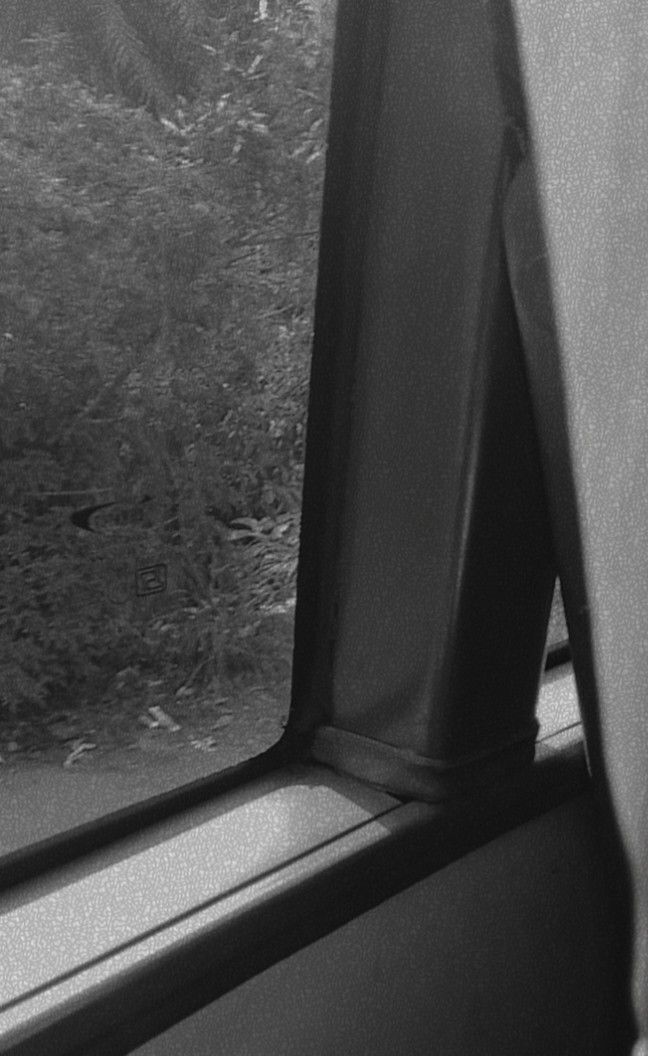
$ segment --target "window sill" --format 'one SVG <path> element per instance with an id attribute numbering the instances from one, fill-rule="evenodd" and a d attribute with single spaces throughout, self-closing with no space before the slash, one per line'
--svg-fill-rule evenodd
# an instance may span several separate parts
<path id="1" fill-rule="evenodd" d="M 221 799 L 209 809 L 191 812 L 191 827 L 182 829 L 190 819 L 178 817 L 143 834 L 21 887 L 3 896 L 2 942 L 8 971 L 0 985 L 0 1048 L 4 1051 L 24 1051 L 21 1044 L 71 1017 L 77 1009 L 133 980 L 142 964 L 162 962 L 230 922 L 332 862 L 340 855 L 384 837 L 388 829 L 379 820 L 400 806 L 396 800 L 325 771 L 297 768 L 281 771 Z"/>
<path id="2" fill-rule="evenodd" d="M 573 748 L 544 759 L 529 772 L 513 776 L 510 785 L 480 795 L 478 804 L 464 800 L 441 806 L 406 804 L 321 768 L 289 767 L 220 798 L 214 806 L 196 809 L 5 894 L 0 903 L 6 972 L 0 991 L 0 1052 L 17 1054 L 125 1053 L 186 1015 L 412 883 L 516 825 L 576 795 L 586 787 L 587 778 L 581 751 Z"/>

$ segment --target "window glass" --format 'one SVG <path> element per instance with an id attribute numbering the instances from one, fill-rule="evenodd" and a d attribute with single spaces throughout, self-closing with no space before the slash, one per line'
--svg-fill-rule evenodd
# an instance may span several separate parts
<path id="1" fill-rule="evenodd" d="M 568 634 L 562 597 L 559 580 L 557 581 L 553 599 L 548 631 L 547 643 L 549 652 L 553 649 L 562 646 L 568 642 Z"/>
<path id="2" fill-rule="evenodd" d="M 540 741 L 550 740 L 556 748 L 560 742 L 559 737 L 569 740 L 581 734 L 580 710 L 576 685 L 567 647 L 569 642 L 562 596 L 559 581 L 557 581 L 552 605 L 547 638 L 547 670 L 543 677 L 536 710 L 536 714 L 540 727 L 538 737 Z"/>
<path id="3" fill-rule="evenodd" d="M 0 479 L 0 783 L 6 808 L 0 823 L 0 850 L 4 851 L 258 754 L 279 738 L 287 714 L 306 404 L 334 16 L 332 0 L 188 0 L 183 4 L 112 0 L 93 23 L 82 16 L 83 5 L 5 4 L 0 12 L 3 59 L 0 69 Z"/>

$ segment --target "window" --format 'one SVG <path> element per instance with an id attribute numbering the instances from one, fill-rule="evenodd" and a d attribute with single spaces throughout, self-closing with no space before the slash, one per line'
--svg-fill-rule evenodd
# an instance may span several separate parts
<path id="1" fill-rule="evenodd" d="M 3 509 L 0 533 L 0 789 L 16 807 L 0 824 L 0 847 L 4 852 L 258 755 L 281 737 L 288 710 L 304 439 L 322 178 L 324 169 L 334 5 L 257 0 L 233 4 L 150 5 L 144 13 L 125 3 L 106 5 L 116 20 L 89 27 L 65 12 L 52 24 L 42 4 L 4 5 L 0 138 L 3 155 L 0 370 L 2 374 L 0 465 Z"/>
<path id="2" fill-rule="evenodd" d="M 6 796 L 20 807 L 4 818 L 0 844 L 7 851 L 250 758 L 280 739 L 288 711 L 306 405 L 334 11 L 332 3 L 277 3 L 202 9 L 204 19 L 182 27 L 127 14 L 147 58 L 136 77 L 133 57 L 111 65 L 107 28 L 92 40 L 73 19 L 54 25 L 39 20 L 38 5 L 9 15 L 1 122 L 7 169 L 4 184 L 2 399 L 3 574 L 0 583 L 0 779 Z M 180 53 L 168 49 L 171 29 L 180 33 Z M 549 635 L 561 634 L 554 616 Z"/>

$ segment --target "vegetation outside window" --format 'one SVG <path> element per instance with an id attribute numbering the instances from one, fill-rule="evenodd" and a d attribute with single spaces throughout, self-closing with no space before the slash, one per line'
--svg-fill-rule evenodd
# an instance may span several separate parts
<path id="1" fill-rule="evenodd" d="M 314 284 L 326 136 L 333 4 L 282 0 L 225 4 L 204 0 L 136 5 L 113 0 L 92 5 L 27 2 L 2 4 L 0 244 L 0 489 L 0 786 L 15 809 L 4 814 L 0 853 L 256 755 L 280 737 L 287 712 Z"/>

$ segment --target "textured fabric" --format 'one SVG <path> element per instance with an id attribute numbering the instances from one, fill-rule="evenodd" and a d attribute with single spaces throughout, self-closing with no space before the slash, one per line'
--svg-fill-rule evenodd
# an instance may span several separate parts
<path id="1" fill-rule="evenodd" d="M 576 675 L 593 774 L 617 830 L 629 876 L 634 914 L 634 998 L 642 1033 L 648 1033 L 648 421 L 648 68 L 648 15 L 643 0 L 590 0 L 566 5 L 563 0 L 513 0 L 530 133 L 525 157 L 509 190 L 506 223 L 507 249 L 539 428 Z M 520 114 L 517 106 L 510 111 L 513 124 Z"/>

